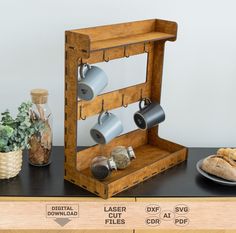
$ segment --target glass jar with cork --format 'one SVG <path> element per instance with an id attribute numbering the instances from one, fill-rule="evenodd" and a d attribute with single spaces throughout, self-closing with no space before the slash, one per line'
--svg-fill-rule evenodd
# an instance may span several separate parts
<path id="1" fill-rule="evenodd" d="M 31 137 L 30 142 L 29 157 L 29 163 L 35 166 L 45 166 L 50 164 L 50 158 L 52 147 L 52 135 L 53 137 L 52 128 L 52 116 L 51 111 L 48 105 L 48 91 L 44 89 L 32 89 L 31 92 L 32 105 L 31 112 L 31 119 L 39 126 L 36 128 L 40 129 Z"/>

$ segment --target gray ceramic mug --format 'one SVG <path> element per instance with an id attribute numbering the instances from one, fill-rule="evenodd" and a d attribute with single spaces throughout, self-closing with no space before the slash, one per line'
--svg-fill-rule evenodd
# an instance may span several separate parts
<path id="1" fill-rule="evenodd" d="M 106 111 L 101 113 L 98 118 L 98 122 L 91 128 L 90 133 L 91 136 L 94 140 L 96 142 L 99 144 L 105 144 L 109 143 L 112 139 L 118 136 L 122 133 L 123 129 L 123 127 L 122 123 L 119 118 L 115 115 L 111 113 Z"/>
<path id="2" fill-rule="evenodd" d="M 165 120 L 165 115 L 164 111 L 160 105 L 159 103 L 153 102 L 148 98 L 143 98 L 139 103 L 139 111 L 137 111 L 134 115 L 134 120 L 136 124 L 139 128 L 144 130 L 149 129 L 157 125 Z M 142 103 L 144 102 L 144 107 L 142 107 Z"/>
<path id="3" fill-rule="evenodd" d="M 105 72 L 100 68 L 96 66 L 91 66 L 88 64 L 81 64 L 79 67 L 79 71 L 81 79 L 78 82 L 78 97 L 83 100 L 91 100 L 95 98 L 98 94 L 100 94 L 103 89 L 107 86 L 108 82 L 108 78 Z"/>

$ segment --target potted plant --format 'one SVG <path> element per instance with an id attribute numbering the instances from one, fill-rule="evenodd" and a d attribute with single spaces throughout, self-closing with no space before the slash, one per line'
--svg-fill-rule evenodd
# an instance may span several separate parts
<path id="1" fill-rule="evenodd" d="M 19 106 L 17 115 L 14 119 L 8 110 L 1 114 L 0 127 L 0 179 L 8 179 L 16 176 L 20 172 L 22 165 L 22 152 L 25 148 L 29 148 L 29 142 L 28 144 L 30 138 L 41 126 L 40 122 L 35 122 L 31 120 L 31 113 L 30 109 L 32 105 L 31 102 L 24 102 Z"/>

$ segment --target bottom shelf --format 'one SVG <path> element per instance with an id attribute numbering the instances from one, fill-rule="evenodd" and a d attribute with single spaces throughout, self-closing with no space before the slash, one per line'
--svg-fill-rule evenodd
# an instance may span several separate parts
<path id="1" fill-rule="evenodd" d="M 174 152 L 169 152 L 171 151 L 161 149 L 154 145 L 147 144 L 138 147 L 134 149 L 136 155 L 136 159 L 132 161 L 129 167 L 124 170 L 113 171 L 110 177 L 103 181 L 99 181 L 94 178 L 91 173 L 89 168 L 83 170 L 78 172 L 79 176 L 79 183 L 76 182 L 78 185 L 104 198 L 108 198 L 145 180 L 157 174 L 186 160 L 187 156 L 187 149 L 183 147 L 178 150 Z"/>
<path id="2" fill-rule="evenodd" d="M 130 174 L 134 173 L 147 166 L 149 166 L 165 157 L 170 154 L 170 152 L 163 150 L 162 150 L 155 146 L 147 144 L 136 148 L 134 149 L 136 157 L 136 159 L 132 161 L 132 162 L 129 167 L 123 170 L 121 170 L 113 171 L 110 177 L 103 181 L 101 181 L 102 183 L 107 184 L 111 183 L 117 180 Z M 87 176 L 92 176 L 92 175 L 89 168 L 86 169 L 80 172 Z"/>

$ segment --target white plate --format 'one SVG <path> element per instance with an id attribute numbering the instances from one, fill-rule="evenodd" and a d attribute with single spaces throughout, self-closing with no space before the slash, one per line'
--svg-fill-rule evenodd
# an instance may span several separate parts
<path id="1" fill-rule="evenodd" d="M 203 176 L 213 181 L 222 185 L 232 186 L 236 186 L 236 182 L 234 181 L 229 181 L 224 179 L 210 174 L 202 170 L 201 167 L 202 163 L 204 159 L 201 159 L 201 160 L 197 162 L 196 167 L 199 173 Z"/>

